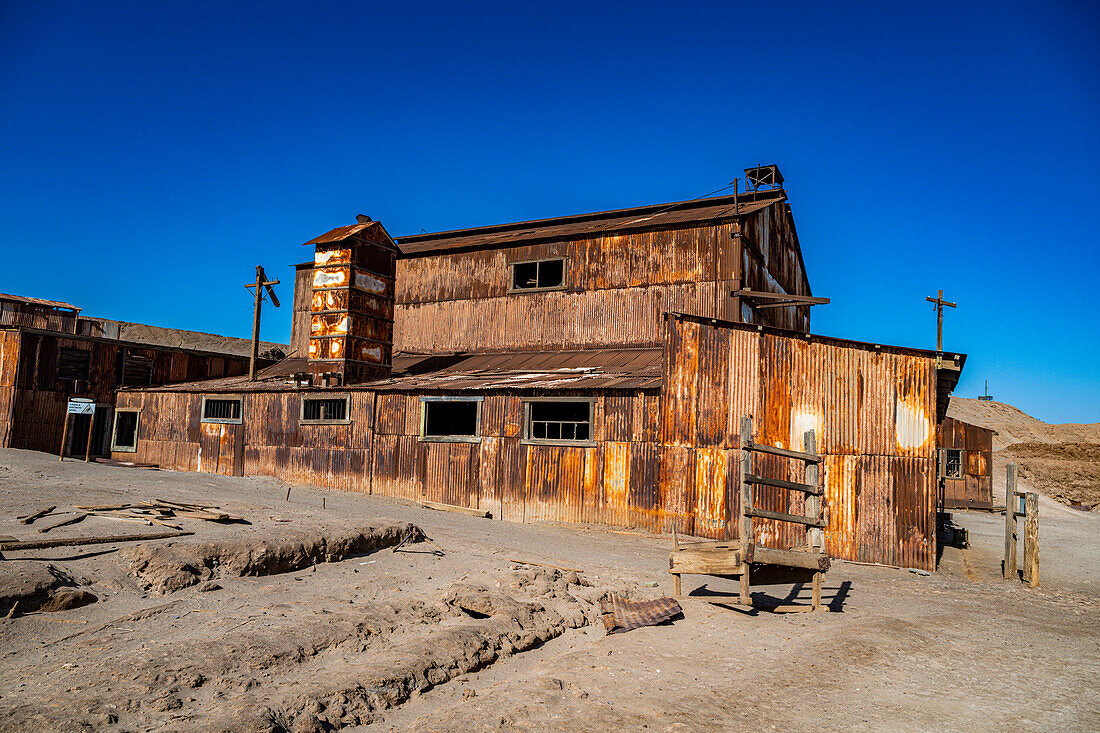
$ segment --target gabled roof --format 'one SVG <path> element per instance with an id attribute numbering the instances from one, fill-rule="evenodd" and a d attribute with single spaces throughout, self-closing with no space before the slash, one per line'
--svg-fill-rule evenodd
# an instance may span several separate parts
<path id="1" fill-rule="evenodd" d="M 81 308 L 68 303 L 43 299 L 0 293 L 0 301 L 16 302 L 25 304 L 71 310 L 77 312 L 81 311 Z"/>
<path id="2" fill-rule="evenodd" d="M 587 234 L 608 234 L 696 222 L 721 222 L 740 218 L 787 199 L 785 192 L 780 190 L 763 191 L 669 203 L 474 228 L 399 237 L 396 241 L 403 256 L 415 256 L 430 252 L 446 251 L 526 244 Z"/>

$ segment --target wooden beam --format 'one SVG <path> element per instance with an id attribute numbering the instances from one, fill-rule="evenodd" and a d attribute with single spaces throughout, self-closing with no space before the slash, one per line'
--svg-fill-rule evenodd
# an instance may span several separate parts
<path id="1" fill-rule="evenodd" d="M 828 304 L 831 299 L 808 296 L 796 295 L 784 293 L 773 293 L 762 291 L 757 291 L 746 289 L 742 289 L 735 291 L 730 291 L 732 296 L 751 299 L 770 300 L 778 300 L 795 302 L 799 304 L 807 305 Z"/>
<path id="2" fill-rule="evenodd" d="M 10 551 L 32 549 L 42 549 L 67 546 L 74 546 L 163 539 L 195 534 L 189 531 L 179 531 L 177 532 L 164 532 L 133 535 L 125 535 L 94 537 L 83 537 L 49 540 L 0 543 L 0 551 Z"/>
<path id="3" fill-rule="evenodd" d="M 802 515 L 797 515 L 760 509 L 751 508 L 749 512 L 749 516 L 766 519 L 770 519 L 800 524 L 811 527 L 824 528 L 826 525 L 823 521 Z"/>
<path id="4" fill-rule="evenodd" d="M 1017 503 L 1015 499 L 1016 493 L 1016 467 L 1015 463 L 1009 463 L 1006 468 L 1006 501 L 1005 524 L 1005 543 L 1002 570 L 1004 579 L 1015 579 L 1017 570 L 1016 561 L 1016 515 L 1015 510 Z"/>
<path id="5" fill-rule="evenodd" d="M 1038 521 L 1038 493 L 1032 492 L 1025 496 L 1024 548 L 1023 569 L 1024 580 L 1031 588 L 1039 587 Z"/>
<path id="6" fill-rule="evenodd" d="M 33 523 L 37 519 L 48 515 L 56 509 L 56 504 L 28 515 L 22 516 L 17 518 L 20 523 L 25 525 Z"/>
<path id="7" fill-rule="evenodd" d="M 768 564 L 798 568 L 821 572 L 827 571 L 830 566 L 831 562 L 827 555 L 821 553 L 796 550 L 785 550 L 754 545 L 750 553 L 746 557 L 746 561 L 752 564 Z"/>
<path id="8" fill-rule="evenodd" d="M 742 447 L 746 450 L 765 453 L 778 456 L 800 460 L 810 463 L 820 463 L 822 459 L 821 455 L 810 454 L 751 442 L 745 443 L 743 441 Z"/>
<path id="9" fill-rule="evenodd" d="M 813 495 L 821 495 L 824 491 L 818 486 L 812 486 L 808 484 L 794 482 L 778 479 L 774 479 L 750 474 L 744 478 L 748 483 L 764 485 L 797 491 Z M 817 464 L 812 464 L 815 468 Z"/>
<path id="10" fill-rule="evenodd" d="M 749 449 L 742 449 L 740 472 L 740 499 L 741 515 L 739 523 L 739 538 L 743 552 L 743 557 L 750 555 L 754 544 L 753 522 L 751 512 L 753 504 L 753 497 L 751 485 L 744 479 L 751 473 L 751 453 Z M 751 605 L 750 584 L 750 572 L 747 567 L 740 577 L 739 590 L 739 603 L 743 605 Z M 741 419 L 741 440 L 742 446 L 752 446 L 751 417 L 743 415 Z"/>
<path id="11" fill-rule="evenodd" d="M 90 514 L 84 513 L 85 514 L 80 514 L 57 523 L 38 529 L 38 533 L 44 533 L 56 528 L 77 523 L 86 518 Z"/>
<path id="12" fill-rule="evenodd" d="M 742 570 L 741 552 L 737 550 L 700 550 L 682 549 L 669 554 L 669 572 L 674 575 L 683 574 L 728 575 L 740 574 Z"/>

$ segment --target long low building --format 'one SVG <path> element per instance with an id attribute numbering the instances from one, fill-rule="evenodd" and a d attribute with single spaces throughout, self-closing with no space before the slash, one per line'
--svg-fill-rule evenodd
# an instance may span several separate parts
<path id="1" fill-rule="evenodd" d="M 114 456 L 184 470 L 281 477 L 285 480 L 486 510 L 502 520 L 592 522 L 720 538 L 737 537 L 740 417 L 751 415 L 755 442 L 798 451 L 805 431 L 815 429 L 823 464 L 827 551 L 834 557 L 932 570 L 936 559 L 937 430 L 966 356 L 816 336 L 809 332 L 810 306 L 827 301 L 811 294 L 786 192 L 777 186 L 748 194 L 392 240 L 381 225 L 366 217 L 310 241 L 314 261 L 298 267 L 292 347 L 307 357 L 287 359 L 264 370 L 255 381 L 235 376 L 118 393 Z M 757 543 L 790 547 L 799 539 L 777 521 L 756 521 Z M 798 512 L 801 500 L 774 486 L 757 492 L 760 509 Z M 799 479 L 788 458 L 756 456 L 753 472 Z"/>

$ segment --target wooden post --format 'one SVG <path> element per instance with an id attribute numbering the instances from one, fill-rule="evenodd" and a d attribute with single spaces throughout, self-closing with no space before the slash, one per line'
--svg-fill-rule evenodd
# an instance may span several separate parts
<path id="1" fill-rule="evenodd" d="M 819 495 L 810 494 L 805 497 L 805 515 L 820 520 L 822 513 L 822 499 Z M 824 532 L 822 528 L 807 527 L 806 534 L 806 543 L 812 552 L 820 547 L 824 551 Z M 820 465 L 815 462 L 808 462 L 805 466 L 804 484 L 816 487 L 820 486 Z M 812 582 L 812 611 L 820 610 L 823 573 L 814 572 Z M 817 452 L 816 437 L 815 431 L 810 430 L 805 432 L 803 449 L 805 453 L 816 456 Z"/>
<path id="2" fill-rule="evenodd" d="M 94 428 L 95 426 L 96 411 L 94 405 L 90 416 L 90 420 L 88 430 L 88 435 L 86 441 L 85 463 L 89 462 L 90 458 L 90 450 L 93 439 Z"/>
<path id="3" fill-rule="evenodd" d="M 1025 497 L 1024 547 L 1023 570 L 1024 579 L 1031 588 L 1039 587 L 1038 521 L 1038 494 L 1034 492 L 1028 492 Z"/>
<path id="4" fill-rule="evenodd" d="M 1006 486 L 1005 493 L 1006 499 L 1005 522 L 1005 543 L 1003 565 L 1003 579 L 1016 579 L 1016 537 L 1015 533 L 1016 525 L 1016 466 L 1013 462 L 1006 466 Z"/>
<path id="5" fill-rule="evenodd" d="M 742 449 L 740 477 L 740 501 L 741 507 L 740 530 L 741 554 L 742 558 L 752 557 L 751 548 L 753 544 L 753 523 L 750 515 L 753 505 L 751 485 L 746 481 L 746 477 L 751 473 L 751 454 L 750 445 L 752 441 L 751 416 L 743 415 L 741 419 L 741 445 Z M 749 563 L 743 560 L 740 578 L 740 595 L 739 602 L 743 605 L 751 605 L 750 582 L 750 574 Z"/>
<path id="6" fill-rule="evenodd" d="M 61 445 L 59 455 L 59 461 L 63 461 L 65 448 L 69 430 L 71 415 L 67 410 L 69 410 L 66 403 L 66 414 L 63 427 L 63 432 L 61 440 Z"/>
<path id="7" fill-rule="evenodd" d="M 249 373 L 249 381 L 255 381 L 256 371 L 256 365 L 259 353 L 259 340 L 263 286 L 265 278 L 262 267 L 258 265 L 256 269 L 254 316 Z"/>

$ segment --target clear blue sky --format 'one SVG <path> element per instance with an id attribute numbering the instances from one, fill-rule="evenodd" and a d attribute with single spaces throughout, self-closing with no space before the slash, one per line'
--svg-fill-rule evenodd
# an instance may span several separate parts
<path id="1" fill-rule="evenodd" d="M 941 287 L 960 307 L 947 315 L 945 347 L 971 355 L 957 394 L 974 397 L 988 378 L 994 395 L 1048 421 L 1100 421 L 1100 295 L 1096 235 L 1100 221 L 1100 13 L 1091 2 L 871 3 L 840 8 L 828 3 L 621 4 L 445 4 L 10 2 L 0 11 L 0 291 L 67 300 L 93 315 L 242 336 L 250 335 L 251 309 L 244 285 L 258 262 L 283 280 L 284 301 L 290 302 L 292 263 L 309 256 L 299 243 L 366 212 L 397 235 L 692 198 L 725 185 L 750 164 L 777 162 L 786 176 L 812 287 L 833 304 L 814 309 L 814 332 L 885 343 L 934 348 L 934 316 L 924 297 Z M 288 340 L 289 314 L 287 306 L 265 319 L 264 339 Z"/>

